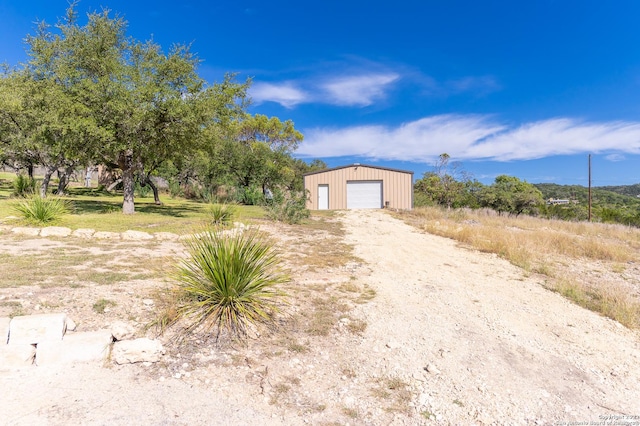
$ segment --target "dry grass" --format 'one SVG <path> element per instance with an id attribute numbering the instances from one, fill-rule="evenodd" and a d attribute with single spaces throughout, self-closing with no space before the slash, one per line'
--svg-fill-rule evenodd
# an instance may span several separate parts
<path id="1" fill-rule="evenodd" d="M 483 252 L 495 253 L 528 272 L 542 274 L 551 278 L 549 288 L 562 294 L 579 305 L 603 314 L 631 328 L 640 327 L 640 290 L 638 278 L 625 281 L 627 266 L 640 258 L 640 229 L 618 225 L 550 220 L 525 216 L 519 217 L 500 216 L 490 210 L 447 210 L 430 207 L 416 209 L 400 216 L 408 222 L 430 233 L 453 239 Z M 602 266 L 613 273 L 603 275 L 597 268 Z"/>
<path id="2" fill-rule="evenodd" d="M 410 410 L 410 404 L 412 397 L 410 385 L 400 378 L 391 376 L 391 377 L 380 378 L 371 390 L 372 395 L 385 402 L 385 410 L 391 412 L 404 412 L 408 413 Z"/>

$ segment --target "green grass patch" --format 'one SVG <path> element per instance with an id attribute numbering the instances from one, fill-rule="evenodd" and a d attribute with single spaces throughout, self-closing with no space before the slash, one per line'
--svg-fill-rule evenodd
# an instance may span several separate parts
<path id="1" fill-rule="evenodd" d="M 122 203 L 122 194 L 110 193 L 88 188 L 69 188 L 69 195 L 63 198 L 73 204 L 73 210 L 59 219 L 55 225 L 68 227 L 72 229 L 89 228 L 99 231 L 122 232 L 129 230 L 136 230 L 148 232 L 170 232 L 181 234 L 191 232 L 211 220 L 210 210 L 210 204 L 178 198 L 162 197 L 163 205 L 156 205 L 152 197 L 136 198 L 136 213 L 132 215 L 125 215 L 121 213 Z M 11 195 L 12 188 L 11 183 L 3 180 L 0 183 L 0 220 L 6 223 L 18 225 L 18 221 L 2 220 L 9 216 L 16 216 L 13 206 L 16 201 Z M 234 218 L 239 221 L 247 222 L 265 217 L 264 208 L 257 206 L 235 206 Z"/>

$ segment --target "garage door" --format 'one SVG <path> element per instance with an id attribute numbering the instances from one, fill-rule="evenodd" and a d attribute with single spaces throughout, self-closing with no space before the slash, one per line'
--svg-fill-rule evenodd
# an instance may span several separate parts
<path id="1" fill-rule="evenodd" d="M 382 181 L 351 181 L 347 183 L 347 209 L 367 209 L 382 208 Z"/>

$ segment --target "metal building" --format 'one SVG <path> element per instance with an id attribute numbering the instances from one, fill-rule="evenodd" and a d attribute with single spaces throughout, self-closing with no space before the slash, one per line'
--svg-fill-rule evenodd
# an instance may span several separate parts
<path id="1" fill-rule="evenodd" d="M 307 202 L 307 208 L 311 210 L 358 209 L 392 208 L 397 209 L 413 209 L 413 172 L 376 166 L 355 164 L 312 172 L 304 175 L 304 188 L 309 191 L 309 198 Z"/>

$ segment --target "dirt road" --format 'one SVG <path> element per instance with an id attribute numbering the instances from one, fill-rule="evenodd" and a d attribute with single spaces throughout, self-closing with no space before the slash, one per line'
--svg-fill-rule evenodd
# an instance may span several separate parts
<path id="1" fill-rule="evenodd" d="M 469 424 L 476 420 L 488 425 L 495 421 L 513 424 L 551 424 L 561 421 L 596 421 L 607 415 L 640 416 L 640 341 L 638 333 L 629 331 L 616 323 L 572 304 L 560 296 L 544 289 L 536 278 L 526 278 L 521 270 L 494 256 L 459 248 L 453 241 L 422 233 L 377 211 L 352 211 L 344 217 L 348 232 L 347 241 L 355 246 L 355 254 L 368 262 L 368 280 L 378 292 L 374 307 L 366 306 L 369 325 L 361 352 L 383 349 L 388 340 L 397 348 L 374 361 L 374 365 L 393 370 L 404 376 L 420 375 L 422 367 L 432 364 L 439 373 L 426 375 L 417 403 L 451 424 Z"/>
<path id="2" fill-rule="evenodd" d="M 204 347 L 195 366 L 190 358 L 178 378 L 157 367 L 136 365 L 106 368 L 86 364 L 60 369 L 0 370 L 0 424 L 239 424 L 407 424 L 559 424 L 563 422 L 598 422 L 607 417 L 640 421 L 640 335 L 584 309 L 543 288 L 537 277 L 526 277 L 522 271 L 495 256 L 468 250 L 449 240 L 420 232 L 382 211 L 350 211 L 339 214 L 346 232 L 345 240 L 363 262 L 322 274 L 299 271 L 294 278 L 300 286 L 327 282 L 353 282 L 373 288 L 377 295 L 369 302 L 355 306 L 348 317 L 366 322 L 366 329 L 358 334 L 344 332 L 348 319 L 338 321 L 329 336 L 309 339 L 307 349 L 264 356 L 266 348 L 253 344 L 221 354 Z M 169 353 L 166 365 L 183 364 L 179 354 Z M 223 358 L 242 362 L 221 362 Z"/>

